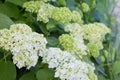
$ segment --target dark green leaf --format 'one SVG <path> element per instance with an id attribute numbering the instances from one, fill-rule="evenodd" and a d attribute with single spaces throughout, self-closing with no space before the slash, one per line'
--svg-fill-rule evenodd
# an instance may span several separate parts
<path id="1" fill-rule="evenodd" d="M 52 80 L 54 77 L 54 71 L 50 69 L 46 68 L 42 69 L 40 69 L 37 73 L 36 75 L 37 79 L 38 80 Z"/>
<path id="2" fill-rule="evenodd" d="M 53 36 L 47 38 L 48 44 L 48 45 L 53 46 L 57 46 L 58 44 L 58 39 L 55 37 L 51 37 Z"/>
<path id="3" fill-rule="evenodd" d="M 22 6 L 24 2 L 28 1 L 26 0 L 7 0 L 5 1 L 10 2 L 16 5 Z"/>
<path id="4" fill-rule="evenodd" d="M 14 64 L 12 62 L 8 61 L 9 62 L 0 62 L 0 80 L 15 80 L 16 76 L 16 70 Z"/>
<path id="5" fill-rule="evenodd" d="M 1 3 L 0 6 L 0 13 L 2 13 L 8 16 L 9 17 L 11 17 L 18 18 L 20 14 L 18 13 L 20 12 L 16 5 L 15 5 L 11 3 L 7 2 L 5 3 Z M 21 0 L 17 0 L 19 1 Z M 12 1 L 13 0 L 11 0 L 11 1 Z"/>
<path id="6" fill-rule="evenodd" d="M 35 72 L 30 72 L 25 74 L 18 80 L 37 80 L 35 74 Z"/>
<path id="7" fill-rule="evenodd" d="M 66 0 L 66 6 L 71 10 L 75 10 L 75 0 Z"/>
<path id="8" fill-rule="evenodd" d="M 54 23 L 55 22 L 49 21 L 51 22 L 48 22 L 46 26 L 47 30 L 51 31 L 54 30 L 55 26 L 56 27 Z"/>
<path id="9" fill-rule="evenodd" d="M 5 15 L 0 13 L 0 29 L 7 28 L 11 27 L 9 26 L 15 23 L 9 18 L 9 17 Z"/>

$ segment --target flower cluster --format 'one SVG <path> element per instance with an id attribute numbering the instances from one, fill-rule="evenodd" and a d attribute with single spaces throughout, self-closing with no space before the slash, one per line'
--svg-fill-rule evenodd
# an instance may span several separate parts
<path id="1" fill-rule="evenodd" d="M 66 32 L 70 32 L 70 35 L 72 35 L 76 41 L 74 41 L 76 44 L 75 43 L 76 49 L 78 45 L 79 47 L 79 49 L 82 50 L 82 53 L 86 50 L 89 49 L 90 52 L 93 57 L 97 57 L 99 54 L 99 50 L 103 48 L 102 42 L 105 36 L 105 34 L 109 33 L 111 32 L 109 28 L 107 28 L 104 24 L 100 23 L 97 23 L 82 25 L 81 26 L 77 23 L 72 23 L 74 24 L 69 24 L 65 26 L 65 30 Z M 84 41 L 83 39 L 90 41 L 89 42 L 87 46 L 87 49 L 86 48 L 85 44 L 84 46 Z M 62 41 L 62 45 L 64 43 L 65 46 L 65 41 L 63 43 Z"/>
<path id="2" fill-rule="evenodd" d="M 82 58 L 82 55 L 86 55 L 87 54 L 86 51 L 86 47 L 83 42 L 83 41 L 80 36 L 75 35 L 77 36 L 75 36 L 67 34 L 63 34 L 59 37 L 59 41 L 62 48 L 67 51 L 75 55 L 78 54 L 76 55 L 80 55 L 78 56 Z"/>
<path id="3" fill-rule="evenodd" d="M 71 52 L 72 51 L 75 49 L 74 40 L 74 39 L 71 35 L 67 34 L 61 34 L 63 35 L 59 36 L 59 40 L 60 44 L 63 49 Z"/>
<path id="4" fill-rule="evenodd" d="M 72 18 L 71 14 L 72 16 L 72 14 L 70 10 L 68 8 L 64 7 L 58 8 L 57 7 L 53 9 L 52 14 L 52 18 L 56 21 L 66 23 L 66 22 L 70 22 Z"/>
<path id="5" fill-rule="evenodd" d="M 0 30 L 0 48 L 3 48 L 8 51 L 10 48 L 8 44 L 7 46 L 9 38 L 11 38 L 9 33 L 10 33 L 8 29 L 2 29 L 4 30 Z"/>
<path id="6" fill-rule="evenodd" d="M 89 24 L 83 25 L 82 30 L 83 38 L 87 40 L 89 40 L 89 42 L 97 45 L 99 49 L 102 49 L 103 47 L 102 42 L 106 34 L 111 32 L 112 31 L 103 24 L 101 23 L 92 23 L 94 24 Z"/>
<path id="7" fill-rule="evenodd" d="M 68 52 L 66 51 L 62 51 L 61 49 L 57 48 L 50 48 L 45 51 L 43 56 L 41 57 L 43 57 L 43 61 L 44 63 L 48 63 L 50 69 L 51 68 L 56 68 L 55 73 L 55 77 L 58 77 L 62 80 L 97 80 L 97 78 L 95 74 L 94 73 L 94 68 L 95 70 L 94 66 L 91 65 L 85 62 L 78 60 Z M 92 79 L 91 78 L 92 76 Z"/>
<path id="8" fill-rule="evenodd" d="M 3 39 L 6 41 L 3 43 L 1 43 L 3 41 L 0 41 L 0 42 L 2 46 L 1 46 L 3 49 L 11 51 L 13 56 L 13 63 L 17 65 L 18 68 L 27 67 L 27 69 L 28 69 L 33 66 L 35 66 L 38 60 L 38 55 L 42 55 L 42 53 L 46 48 L 47 41 L 46 40 L 42 34 L 39 34 L 35 32 L 32 32 L 31 28 L 28 25 L 24 24 L 14 24 L 10 26 L 10 30 L 5 30 L 7 29 L 0 31 L 0 33 L 3 33 L 4 30 L 5 36 L 4 34 L 0 34 L 2 35 L 0 38 L 0 40 Z"/>
<path id="9" fill-rule="evenodd" d="M 30 1 L 28 2 L 27 2 L 23 4 L 23 8 L 25 8 L 25 10 L 30 12 L 33 13 L 37 13 L 40 7 L 40 5 L 44 2 L 40 1 Z"/>
<path id="10" fill-rule="evenodd" d="M 96 58 L 97 57 L 99 56 L 99 49 L 97 45 L 92 43 L 88 43 L 87 46 L 92 56 Z"/>
<path id="11" fill-rule="evenodd" d="M 82 21 L 81 18 L 82 20 L 82 15 L 78 12 L 74 10 L 73 12 L 72 10 L 72 21 L 75 22 L 81 22 Z"/>
<path id="12" fill-rule="evenodd" d="M 49 4 L 45 4 L 45 3 L 41 5 L 40 6 L 40 7 L 38 11 L 37 17 L 37 21 L 43 21 L 45 23 L 49 22 L 49 18 L 51 18 L 52 13 L 52 9 L 55 7 Z"/>
<path id="13" fill-rule="evenodd" d="M 72 44 L 74 45 L 74 49 L 70 49 L 73 50 L 76 53 L 80 55 L 86 55 L 87 53 L 86 52 L 87 51 L 87 48 L 86 45 L 84 44 L 84 41 L 82 36 L 82 31 L 81 31 L 81 28 L 80 25 L 76 23 L 73 23 L 73 24 L 69 24 L 65 26 L 65 30 L 66 32 L 70 32 L 70 34 L 69 35 L 72 36 L 73 39 L 73 43 Z M 59 39 L 60 40 L 60 43 L 62 45 L 64 43 L 64 45 L 68 45 L 68 42 L 66 41 L 67 42 L 67 44 L 65 44 L 65 40 L 67 40 L 66 38 L 68 37 L 64 37 L 65 39 L 61 41 L 61 40 Z M 62 43 L 61 42 L 62 42 Z"/>
<path id="14" fill-rule="evenodd" d="M 46 3 L 43 1 L 28 1 L 30 2 L 25 2 L 23 6 L 25 9 L 25 10 L 33 13 L 37 13 L 37 20 L 39 21 L 43 21 L 45 23 L 49 22 L 49 20 L 50 18 L 58 22 L 67 23 L 71 21 L 76 22 L 80 21 L 78 22 L 80 22 L 82 17 L 79 12 L 75 11 L 71 12 L 68 8 L 64 7 L 59 7 L 61 8 L 57 7 L 50 5 L 52 4 Z"/>

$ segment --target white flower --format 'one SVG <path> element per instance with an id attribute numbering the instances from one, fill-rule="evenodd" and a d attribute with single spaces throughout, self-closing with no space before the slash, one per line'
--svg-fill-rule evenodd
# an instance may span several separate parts
<path id="1" fill-rule="evenodd" d="M 32 32 L 31 28 L 28 25 L 24 24 L 14 24 L 10 26 L 10 30 L 6 30 L 6 29 L 2 31 L 0 31 L 0 42 L 2 42 L 1 39 L 5 41 L 2 43 L 0 43 L 0 47 L 1 47 L 6 50 L 10 50 L 11 51 L 13 56 L 13 60 L 14 64 L 16 64 L 18 68 L 27 67 L 27 69 L 31 68 L 31 67 L 36 65 L 38 60 L 38 55 L 43 55 L 43 51 L 47 48 L 46 47 L 47 42 L 45 37 L 41 34 L 35 33 L 37 32 Z M 5 32 L 4 33 L 4 34 L 1 33 Z"/>
<path id="2" fill-rule="evenodd" d="M 86 63 L 85 62 L 81 62 L 81 61 L 76 60 L 74 61 L 69 63 L 65 63 L 57 68 L 56 67 L 55 77 L 58 77 L 62 80 L 90 80 L 88 75 L 87 75 L 89 71 L 88 72 L 88 67 Z"/>
<path id="3" fill-rule="evenodd" d="M 51 48 L 47 49 L 44 53 L 43 57 L 43 61 L 44 63 L 48 63 L 49 64 L 49 68 L 55 68 L 64 63 L 64 62 L 68 62 L 75 59 L 75 58 L 70 57 L 73 55 L 71 55 L 67 52 L 66 51 L 64 52 L 62 51 L 58 48 Z"/>
<path id="4" fill-rule="evenodd" d="M 72 55 L 68 52 L 60 50 L 59 48 L 51 48 L 47 49 L 44 53 L 43 58 L 43 63 L 48 63 L 49 68 L 56 68 L 54 77 L 58 77 L 62 80 L 97 80 L 97 78 L 95 74 L 94 73 L 94 68 L 95 70 L 94 66 L 92 66 L 85 62 L 80 60 L 78 60 Z M 93 76 L 95 78 L 90 78 Z"/>

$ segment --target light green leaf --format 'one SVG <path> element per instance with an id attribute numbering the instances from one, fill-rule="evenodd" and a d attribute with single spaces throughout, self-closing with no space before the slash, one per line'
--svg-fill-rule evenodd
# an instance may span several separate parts
<path id="1" fill-rule="evenodd" d="M 37 80 L 35 76 L 35 72 L 30 72 L 25 74 L 18 80 Z"/>
<path id="2" fill-rule="evenodd" d="M 107 80 L 105 77 L 100 74 L 98 76 L 98 80 Z"/>
<path id="3" fill-rule="evenodd" d="M 113 67 L 113 73 L 116 74 L 120 73 L 120 61 L 115 61 Z"/>
<path id="4" fill-rule="evenodd" d="M 42 69 L 40 69 L 37 73 L 36 75 L 37 79 L 38 80 L 53 80 L 54 76 L 54 71 L 50 69 L 46 68 Z"/>
<path id="5" fill-rule="evenodd" d="M 9 26 L 15 23 L 9 18 L 9 17 L 5 15 L 0 13 L 0 29 L 7 28 L 11 27 Z"/>
<path id="6" fill-rule="evenodd" d="M 9 61 L 7 62 L 2 62 L 4 61 L 0 62 L 0 80 L 15 80 L 16 76 L 16 71 L 15 67 L 13 63 Z"/>

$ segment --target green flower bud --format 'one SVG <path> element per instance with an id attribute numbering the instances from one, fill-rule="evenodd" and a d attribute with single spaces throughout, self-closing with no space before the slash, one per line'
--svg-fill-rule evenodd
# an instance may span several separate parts
<path id="1" fill-rule="evenodd" d="M 52 12 L 52 16 L 51 17 L 56 21 L 64 23 L 67 23 L 71 21 L 72 17 L 71 15 L 72 15 L 71 11 L 67 8 L 65 7 L 57 8 L 57 7 L 53 9 Z"/>
<path id="2" fill-rule="evenodd" d="M 73 11 L 72 14 L 72 20 L 73 22 L 77 22 L 81 21 L 81 17 L 82 18 L 79 12 L 75 11 Z"/>
<path id="3" fill-rule="evenodd" d="M 88 4 L 86 3 L 82 3 L 81 7 L 82 5 L 82 11 L 84 12 L 88 12 L 90 9 Z"/>
<path id="4" fill-rule="evenodd" d="M 102 62 L 105 62 L 105 57 L 102 55 L 99 56 L 99 57 Z"/>
<path id="5" fill-rule="evenodd" d="M 60 6 L 66 6 L 66 1 L 64 0 L 58 0 Z"/>
<path id="6" fill-rule="evenodd" d="M 95 58 L 99 56 L 99 49 L 96 44 L 88 43 L 87 46 L 92 56 Z"/>

